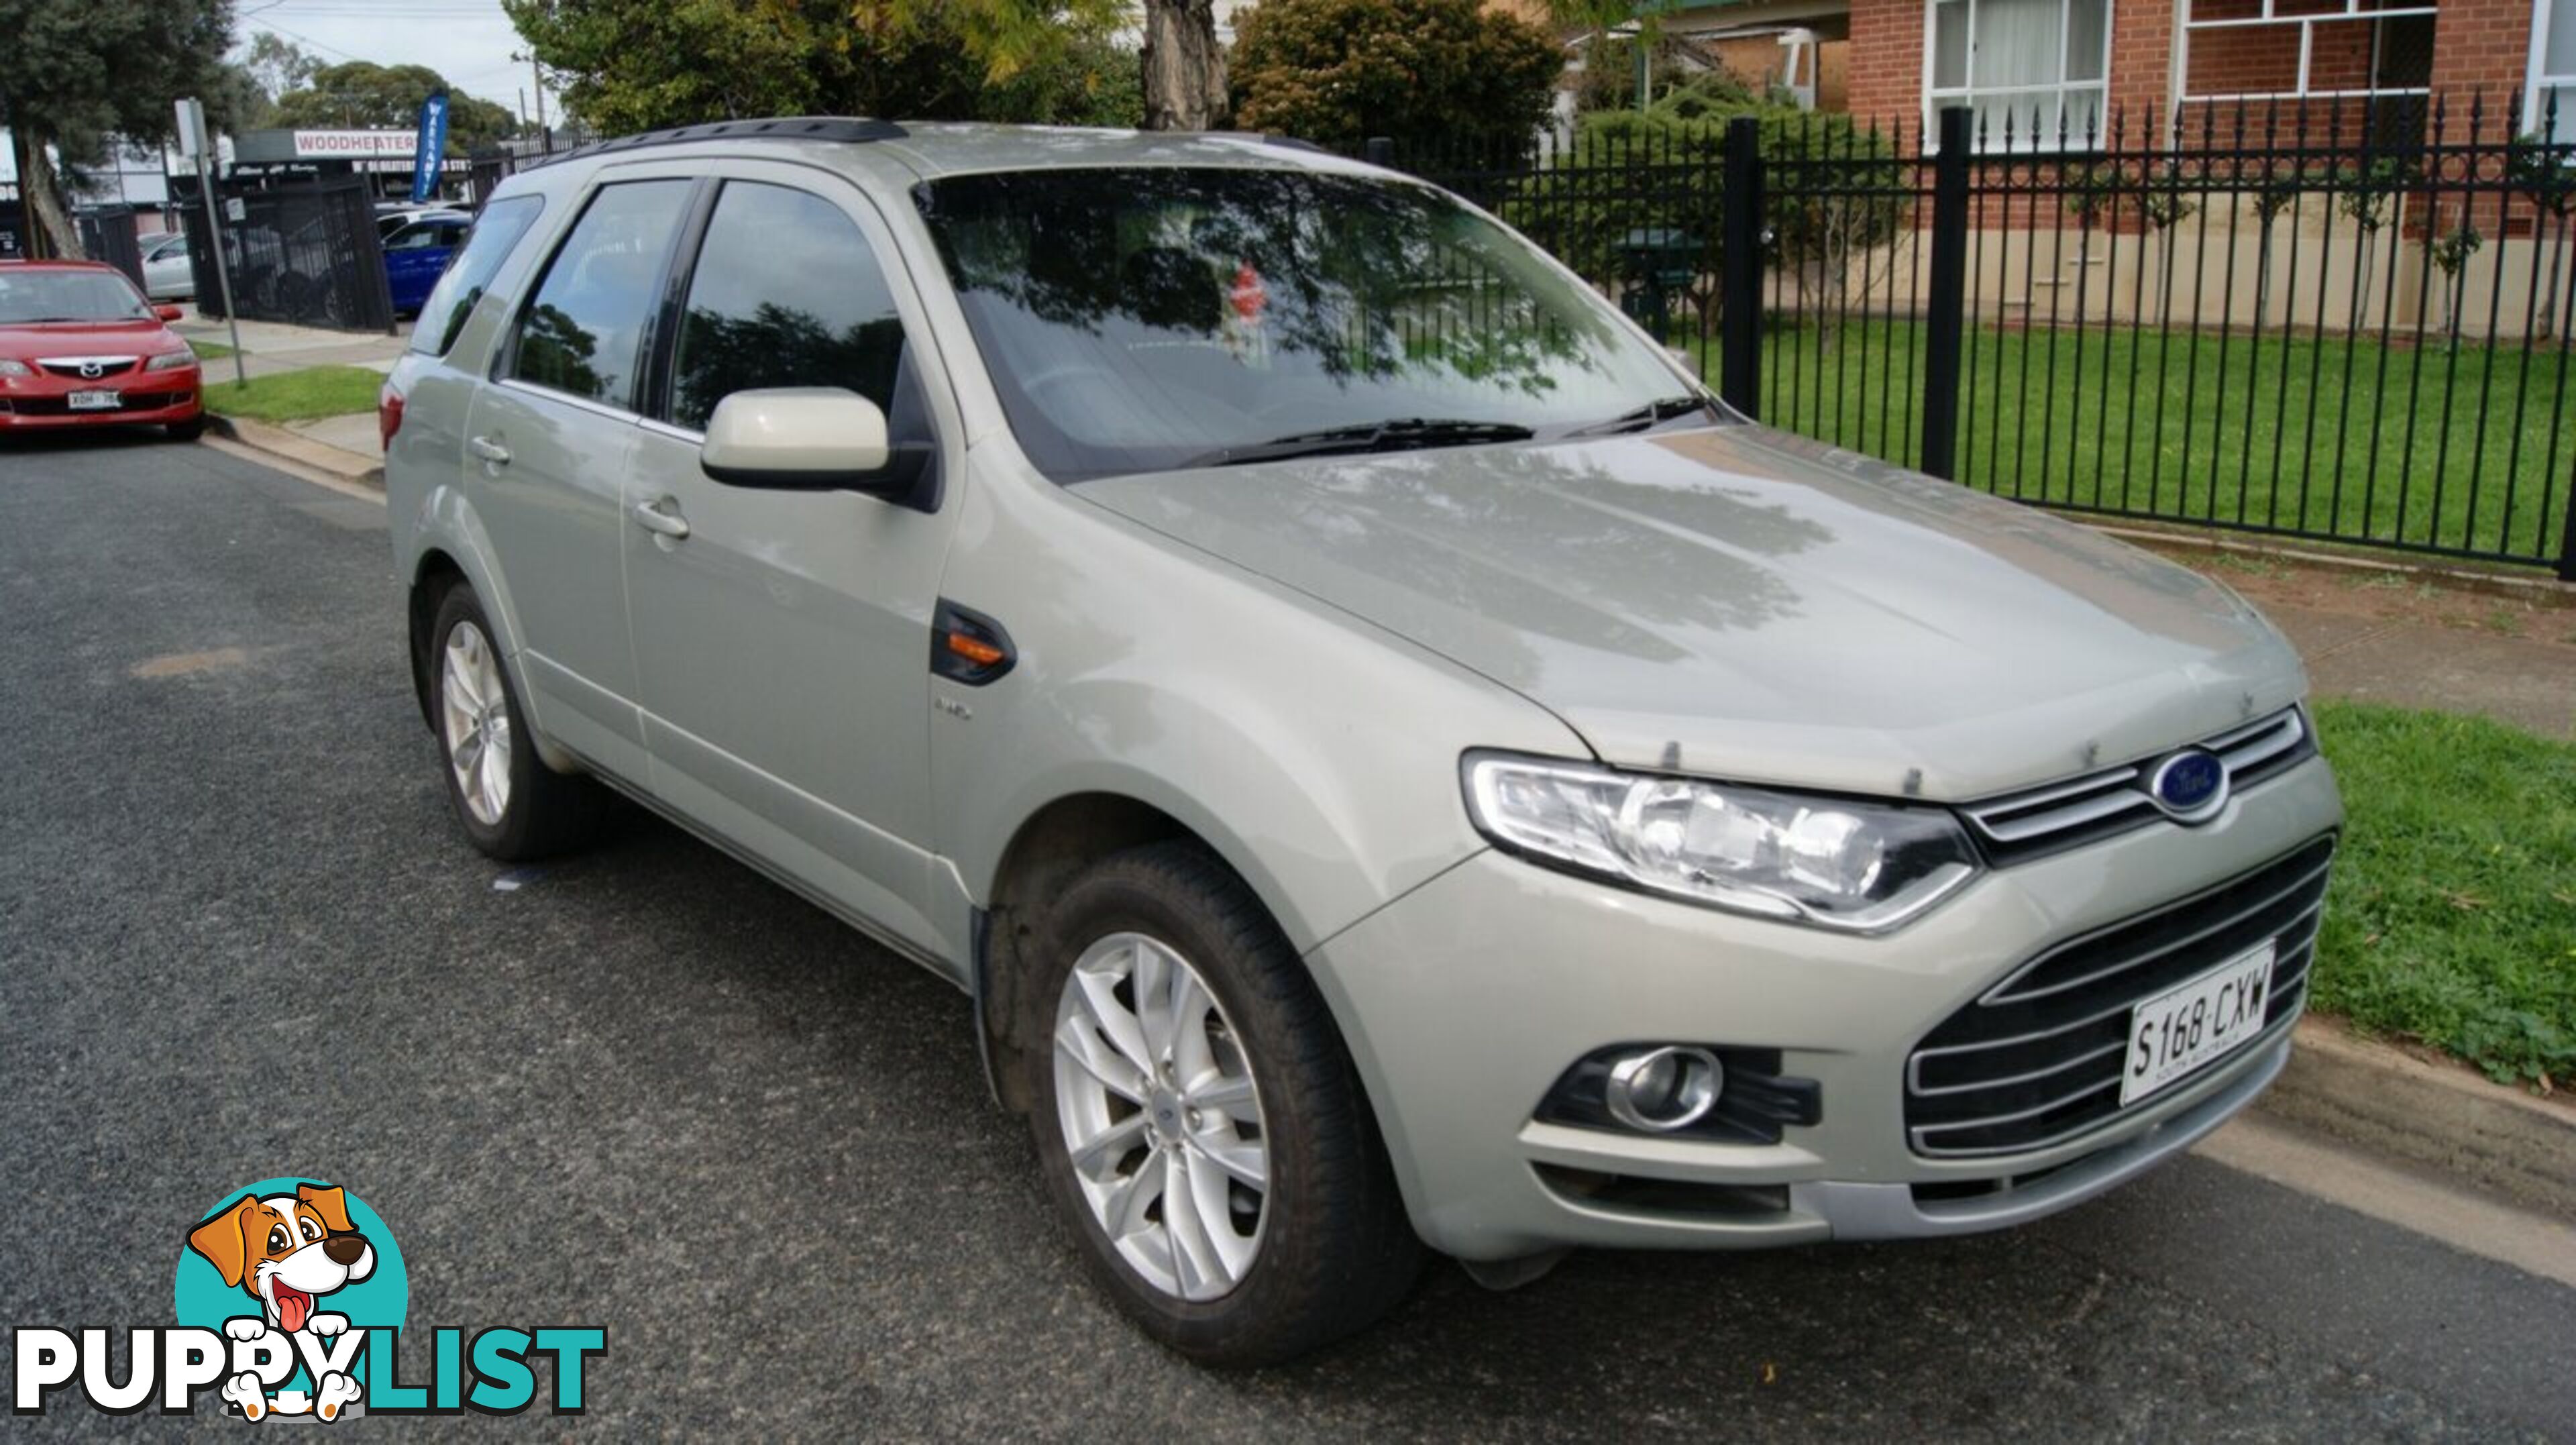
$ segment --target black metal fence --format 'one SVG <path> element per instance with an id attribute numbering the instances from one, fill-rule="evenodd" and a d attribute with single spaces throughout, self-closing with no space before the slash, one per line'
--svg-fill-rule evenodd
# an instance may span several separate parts
<path id="1" fill-rule="evenodd" d="M 81 239 L 83 249 L 89 258 L 109 264 L 125 274 L 140 288 L 145 282 L 134 207 L 124 204 L 81 208 L 73 213 L 73 220 Z"/>
<path id="2" fill-rule="evenodd" d="M 2188 107 L 2153 124 L 2039 135 L 1945 111 L 1936 130 L 1800 114 L 1590 130 L 1540 156 L 1375 153 L 1494 209 L 1695 359 L 1733 404 L 1769 423 L 2028 502 L 2061 508 L 2553 567 L 2576 580 L 2576 425 L 2568 424 L 2576 324 L 2576 145 L 2554 142 L 2556 116 L 2534 117 L 2528 133 L 2511 108 L 2411 98 L 2404 104 L 2323 101 Z"/>
<path id="3" fill-rule="evenodd" d="M 395 321 L 371 197 L 364 179 L 352 178 L 266 189 L 233 183 L 217 186 L 233 299 L 242 318 L 345 330 L 391 331 Z M 200 313 L 219 316 L 224 310 L 202 204 L 192 200 L 184 212 Z"/>

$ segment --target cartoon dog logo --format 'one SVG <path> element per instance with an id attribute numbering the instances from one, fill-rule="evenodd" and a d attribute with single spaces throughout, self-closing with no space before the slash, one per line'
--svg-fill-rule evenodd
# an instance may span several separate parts
<path id="1" fill-rule="evenodd" d="M 261 1313 L 226 1320 L 225 1334 L 234 1340 L 253 1341 L 275 1329 L 289 1335 L 308 1331 L 325 1345 L 350 1327 L 346 1316 L 317 1308 L 320 1300 L 346 1285 L 369 1277 L 377 1263 L 373 1246 L 350 1222 L 342 1188 L 299 1183 L 292 1194 L 248 1195 L 192 1230 L 188 1246 L 215 1266 L 227 1287 L 238 1287 L 260 1303 Z M 241 1373 L 225 1383 L 221 1393 L 253 1421 L 268 1413 L 313 1414 L 332 1421 L 363 1394 L 363 1385 L 346 1373 L 321 1373 L 310 1396 L 289 1391 L 269 1400 L 256 1373 Z"/>

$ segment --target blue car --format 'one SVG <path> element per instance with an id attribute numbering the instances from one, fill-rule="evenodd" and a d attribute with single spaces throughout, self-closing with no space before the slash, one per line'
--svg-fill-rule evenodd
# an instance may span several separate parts
<path id="1" fill-rule="evenodd" d="M 392 306 L 397 315 L 417 313 L 471 226 L 472 216 L 463 212 L 434 212 L 415 217 L 388 234 L 382 242 Z"/>

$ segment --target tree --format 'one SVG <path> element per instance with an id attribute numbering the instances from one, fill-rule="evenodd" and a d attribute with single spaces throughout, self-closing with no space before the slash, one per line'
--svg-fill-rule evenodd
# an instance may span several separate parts
<path id="1" fill-rule="evenodd" d="M 1237 16 L 1233 79 L 1238 121 L 1246 128 L 1281 132 L 1326 146 L 1352 151 L 1372 136 L 1392 137 L 1400 146 L 1526 144 L 1547 116 L 1563 58 L 1556 41 L 1541 28 L 1507 13 L 1483 10 L 1477 0 L 1265 0 Z"/>
<path id="2" fill-rule="evenodd" d="M 1072 0 L 1062 9 L 1035 9 L 1031 0 L 515 0 L 502 4 L 541 65 L 558 83 L 569 109 L 596 130 L 616 134 L 721 119 L 776 115 L 851 114 L 899 118 L 1003 120 L 1048 123 L 1134 124 L 1136 58 L 1109 41 L 1121 15 L 1118 0 Z"/>
<path id="3" fill-rule="evenodd" d="M 147 144 L 167 139 L 174 129 L 173 100 L 218 91 L 232 21 L 232 0 L 88 0 L 75 6 L 55 0 L 0 0 L 0 108 L 0 122 L 10 126 L 17 150 L 21 188 L 34 228 L 58 255 L 85 255 L 69 218 L 54 157 L 75 166 L 103 160 L 110 136 L 122 135 Z"/>
<path id="4" fill-rule="evenodd" d="M 315 75 L 324 68 L 325 62 L 293 42 L 272 32 L 263 31 L 254 33 L 239 63 L 266 101 L 273 104 L 288 93 L 310 87 Z"/>
<path id="5" fill-rule="evenodd" d="M 448 137 L 451 154 L 467 154 L 515 134 L 519 123 L 509 108 L 456 91 L 437 71 L 421 65 L 383 66 L 366 60 L 320 67 L 308 72 L 305 86 L 276 95 L 268 121 L 281 128 L 319 128 L 336 127 L 408 129 L 415 125 L 422 102 L 430 95 L 443 89 L 449 93 Z"/>
<path id="6" fill-rule="evenodd" d="M 1156 130 L 1207 130 L 1223 125 L 1229 109 L 1227 58 L 1217 39 L 1212 0 L 1144 0 L 1145 28 L 1142 84 L 1145 128 Z"/>

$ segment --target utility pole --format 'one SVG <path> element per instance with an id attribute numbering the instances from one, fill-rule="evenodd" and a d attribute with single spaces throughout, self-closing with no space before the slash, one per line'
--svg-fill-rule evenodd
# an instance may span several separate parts
<path id="1" fill-rule="evenodd" d="M 543 152 L 548 155 L 552 153 L 551 134 L 546 122 L 543 77 L 537 60 L 532 51 L 529 58 L 535 87 L 535 105 L 537 125 L 540 131 Z"/>
<path id="2" fill-rule="evenodd" d="M 208 222 L 208 240 L 214 259 L 236 367 L 237 384 L 247 388 L 246 368 L 238 330 L 237 309 L 232 290 L 223 239 L 220 210 L 214 187 L 212 138 L 206 126 L 201 101 L 192 97 L 176 101 L 176 119 L 183 153 L 193 157 Z"/>

